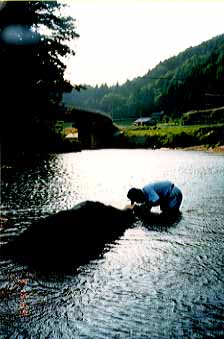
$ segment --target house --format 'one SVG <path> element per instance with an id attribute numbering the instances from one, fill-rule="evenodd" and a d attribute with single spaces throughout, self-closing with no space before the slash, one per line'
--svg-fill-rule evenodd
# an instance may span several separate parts
<path id="1" fill-rule="evenodd" d="M 156 124 L 155 120 L 150 117 L 141 117 L 143 118 L 138 118 L 138 119 L 134 121 L 134 125 L 139 126 L 154 126 Z"/>

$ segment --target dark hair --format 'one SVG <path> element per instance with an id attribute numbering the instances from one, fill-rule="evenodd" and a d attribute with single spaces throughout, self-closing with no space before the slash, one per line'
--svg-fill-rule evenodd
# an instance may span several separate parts
<path id="1" fill-rule="evenodd" d="M 132 188 L 128 191 L 127 195 L 128 199 L 132 200 L 131 201 L 131 205 L 132 204 L 135 202 L 139 203 L 143 203 L 145 201 L 145 197 L 143 191 L 140 189 L 136 188 Z"/>

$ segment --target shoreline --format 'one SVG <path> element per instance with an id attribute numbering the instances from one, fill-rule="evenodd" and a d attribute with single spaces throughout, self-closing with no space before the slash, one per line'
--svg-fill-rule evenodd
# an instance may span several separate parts
<path id="1" fill-rule="evenodd" d="M 204 145 L 200 145 L 198 146 L 193 146 L 182 148 L 175 148 L 178 149 L 188 151 L 202 151 L 211 153 L 215 153 L 224 154 L 224 145 L 212 147 Z"/>

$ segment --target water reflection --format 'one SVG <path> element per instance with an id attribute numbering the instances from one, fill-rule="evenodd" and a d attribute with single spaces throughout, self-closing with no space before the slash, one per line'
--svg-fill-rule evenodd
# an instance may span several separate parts
<path id="1" fill-rule="evenodd" d="M 181 210 L 183 216 L 172 226 L 143 223 L 140 219 L 119 238 L 113 243 L 106 245 L 108 250 L 97 260 L 91 260 L 87 265 L 81 266 L 74 272 L 44 274 L 10 261 L 1 261 L 0 292 L 1 336 L 8 338 L 98 338 L 130 338 L 134 339 L 145 338 L 219 338 L 223 336 L 224 310 L 223 245 L 224 163 L 223 156 L 197 152 L 134 150 L 100 150 L 54 156 L 50 159 L 37 159 L 35 164 L 9 170 L 2 174 L 2 216 L 9 219 L 2 233 L 9 238 L 15 236 L 28 226 L 30 222 L 44 216 L 70 207 L 79 202 L 87 199 L 100 201 L 122 208 L 127 204 L 126 195 L 129 188 L 133 186 L 142 187 L 146 182 L 168 178 L 176 183 L 182 189 L 184 198 Z"/>

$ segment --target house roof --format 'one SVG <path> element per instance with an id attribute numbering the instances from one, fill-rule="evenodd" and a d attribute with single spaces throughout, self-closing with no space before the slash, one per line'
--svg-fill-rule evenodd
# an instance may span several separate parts
<path id="1" fill-rule="evenodd" d="M 134 121 L 136 122 L 146 122 L 154 120 L 150 117 L 143 117 L 142 118 L 138 118 L 138 119 Z"/>

